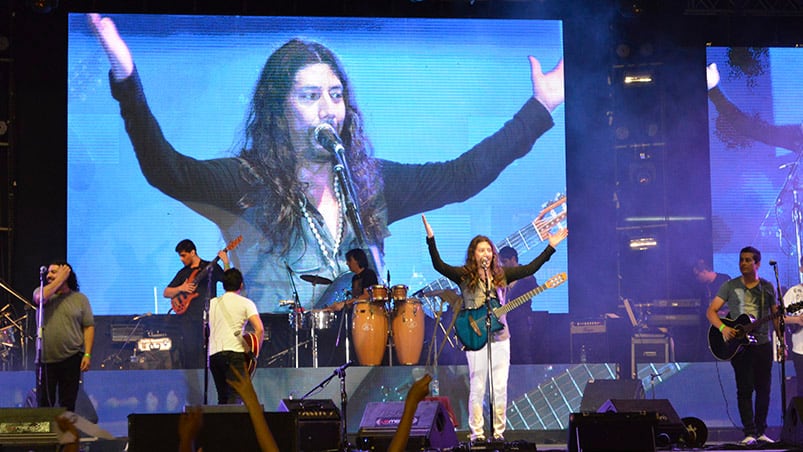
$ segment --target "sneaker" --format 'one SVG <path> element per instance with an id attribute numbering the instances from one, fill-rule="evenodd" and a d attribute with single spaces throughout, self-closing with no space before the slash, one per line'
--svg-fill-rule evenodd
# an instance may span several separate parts
<path id="1" fill-rule="evenodd" d="M 774 443 L 775 441 L 768 437 L 764 434 L 763 434 L 756 439 L 756 440 L 761 443 Z"/>
<path id="2" fill-rule="evenodd" d="M 757 442 L 756 438 L 751 435 L 747 435 L 744 439 L 739 442 L 740 445 L 746 446 L 751 445 L 755 445 Z"/>
<path id="3" fill-rule="evenodd" d="M 496 442 L 505 442 L 504 436 L 500 434 L 494 434 L 493 436 L 493 440 Z"/>
<path id="4" fill-rule="evenodd" d="M 470 442 L 473 443 L 485 442 L 486 440 L 485 436 L 482 434 L 477 435 L 471 434 L 469 437 Z"/>

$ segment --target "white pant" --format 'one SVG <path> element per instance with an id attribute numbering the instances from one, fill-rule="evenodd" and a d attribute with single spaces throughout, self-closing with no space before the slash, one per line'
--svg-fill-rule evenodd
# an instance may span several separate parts
<path id="1" fill-rule="evenodd" d="M 469 412 L 469 425 L 472 439 L 484 436 L 483 402 L 486 392 L 486 387 L 488 380 L 488 358 L 487 345 L 476 351 L 467 351 L 466 355 L 469 372 L 470 382 L 468 406 Z M 510 343 L 509 338 L 501 341 L 491 343 L 492 359 L 492 371 L 494 404 L 493 411 L 493 436 L 502 436 L 506 427 L 507 386 L 510 363 Z"/>

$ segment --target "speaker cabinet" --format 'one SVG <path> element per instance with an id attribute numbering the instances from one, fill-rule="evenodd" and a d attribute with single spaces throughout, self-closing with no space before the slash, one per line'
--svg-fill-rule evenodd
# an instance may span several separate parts
<path id="1" fill-rule="evenodd" d="M 265 412 L 265 418 L 280 451 L 337 451 L 340 447 L 340 422 L 328 420 L 299 422 L 296 414 L 288 412 Z M 229 452 L 233 450 L 260 450 L 248 413 L 228 412 L 203 412 L 203 425 L 196 446 L 203 447 L 204 452 Z M 128 416 L 129 452 L 135 452 L 175 452 L 178 448 L 178 422 L 180 414 L 170 413 L 168 414 L 132 414 Z"/>
<path id="2" fill-rule="evenodd" d="M 610 399 L 644 399 L 645 393 L 643 386 L 640 380 L 594 380 L 588 382 L 583 393 L 580 409 L 581 412 L 596 412 L 603 404 Z"/>
<path id="3" fill-rule="evenodd" d="M 567 443 L 569 452 L 611 451 L 620 452 L 638 452 L 655 451 L 655 431 L 656 417 L 641 413 L 571 413 L 569 420 L 569 433 Z"/>
<path id="4" fill-rule="evenodd" d="M 420 450 L 439 449 L 456 447 L 458 442 L 453 423 L 440 403 L 436 401 L 421 401 L 418 406 L 414 416 L 406 450 Z M 357 437 L 357 445 L 362 450 L 376 450 L 386 451 L 396 431 L 402 416 L 405 402 L 369 402 L 364 411 Z"/>
<path id="5" fill-rule="evenodd" d="M 655 417 L 656 423 L 655 427 L 656 443 L 660 446 L 666 446 L 677 443 L 686 431 L 685 425 L 668 399 L 612 399 L 607 401 L 599 408 L 598 412 L 603 413 L 609 412 L 618 413 L 640 413 Z"/>
<path id="6" fill-rule="evenodd" d="M 798 396 L 792 398 L 787 409 L 781 434 L 781 442 L 785 444 L 803 448 L 803 397 Z"/>

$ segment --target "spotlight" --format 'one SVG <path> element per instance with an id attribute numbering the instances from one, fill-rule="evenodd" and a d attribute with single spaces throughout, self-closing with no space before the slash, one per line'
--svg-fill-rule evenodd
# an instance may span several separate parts
<path id="1" fill-rule="evenodd" d="M 43 14 L 47 14 L 53 11 L 58 8 L 59 4 L 59 0 L 27 0 L 27 4 L 30 9 L 34 12 Z"/>
<path id="2" fill-rule="evenodd" d="M 658 242 L 656 238 L 648 236 L 649 237 L 642 237 L 630 239 L 629 244 L 629 248 L 634 251 L 642 251 L 655 248 L 658 246 Z"/>

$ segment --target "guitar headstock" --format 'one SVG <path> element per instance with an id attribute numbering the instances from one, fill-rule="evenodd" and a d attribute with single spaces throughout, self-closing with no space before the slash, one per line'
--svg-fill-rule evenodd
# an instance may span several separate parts
<path id="1" fill-rule="evenodd" d="M 548 279 L 544 285 L 545 286 L 550 289 L 558 286 L 562 284 L 567 281 L 567 272 L 563 272 L 553 276 Z"/>
<path id="2" fill-rule="evenodd" d="M 242 241 L 243 239 L 242 235 L 239 235 L 239 236 L 232 240 L 228 243 L 225 249 L 225 251 L 230 251 L 237 247 Z"/>
<path id="3" fill-rule="evenodd" d="M 545 241 L 550 233 L 557 230 L 566 228 L 567 207 L 565 194 L 558 193 L 552 201 L 545 203 L 540 213 L 532 223 L 540 240 Z"/>

